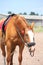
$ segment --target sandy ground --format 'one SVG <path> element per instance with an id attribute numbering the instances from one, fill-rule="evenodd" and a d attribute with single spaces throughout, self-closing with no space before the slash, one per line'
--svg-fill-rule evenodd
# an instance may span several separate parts
<path id="1" fill-rule="evenodd" d="M 22 65 L 43 65 L 43 33 L 36 33 L 35 36 L 36 48 L 35 54 L 34 57 L 32 57 L 29 55 L 28 48 L 26 47 L 24 48 L 23 55 Z M 16 51 L 13 58 L 13 65 L 19 65 L 18 60 L 18 53 L 19 49 L 20 48 L 16 47 Z M 1 49 L 0 52 L 0 65 L 4 65 L 2 53 L 1 55 Z"/>

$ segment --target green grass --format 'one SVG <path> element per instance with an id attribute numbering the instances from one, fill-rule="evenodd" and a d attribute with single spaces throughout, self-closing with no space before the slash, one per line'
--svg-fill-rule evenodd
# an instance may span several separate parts
<path id="1" fill-rule="evenodd" d="M 43 27 L 39 26 L 38 27 L 34 27 L 34 31 L 37 32 L 43 32 Z"/>

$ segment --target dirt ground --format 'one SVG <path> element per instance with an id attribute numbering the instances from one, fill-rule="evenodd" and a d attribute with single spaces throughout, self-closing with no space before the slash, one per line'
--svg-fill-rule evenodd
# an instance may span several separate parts
<path id="1" fill-rule="evenodd" d="M 34 57 L 32 57 L 29 55 L 28 48 L 26 47 L 24 48 L 23 55 L 22 65 L 43 65 L 43 33 L 36 33 L 35 36 L 36 48 L 35 54 Z M 18 60 L 18 56 L 19 52 L 18 54 L 19 49 L 17 45 L 16 49 L 13 59 L 13 65 L 19 65 Z M 0 65 L 4 65 L 2 53 L 1 55 L 1 49 L 0 52 Z"/>

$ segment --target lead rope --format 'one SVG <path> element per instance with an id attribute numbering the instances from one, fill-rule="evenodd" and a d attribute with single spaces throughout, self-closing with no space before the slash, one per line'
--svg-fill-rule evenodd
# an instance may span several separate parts
<path id="1" fill-rule="evenodd" d="M 19 29 L 17 25 L 15 24 L 17 31 L 23 43 L 27 46 L 27 45 L 21 35 L 19 31 Z"/>

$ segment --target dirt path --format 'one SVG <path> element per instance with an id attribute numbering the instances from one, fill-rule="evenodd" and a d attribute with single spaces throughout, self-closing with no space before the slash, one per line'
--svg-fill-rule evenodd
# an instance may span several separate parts
<path id="1" fill-rule="evenodd" d="M 28 50 L 27 46 L 26 48 L 25 46 L 23 53 L 23 58 L 22 65 L 43 65 L 43 33 L 36 33 L 35 35 L 36 47 L 35 56 L 33 57 L 30 56 Z M 14 55 L 13 61 L 13 65 L 18 65 L 18 53 L 19 49 L 20 48 L 16 47 L 16 51 Z M 1 49 L 0 52 L 0 65 L 4 65 L 3 62 L 3 56 L 1 54 Z"/>

